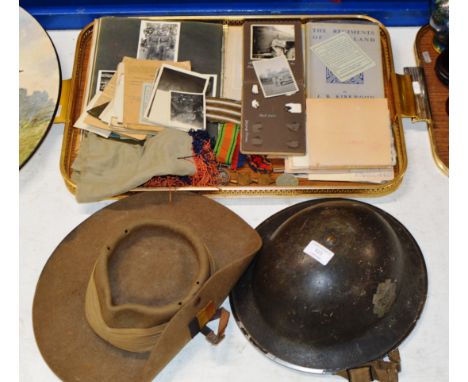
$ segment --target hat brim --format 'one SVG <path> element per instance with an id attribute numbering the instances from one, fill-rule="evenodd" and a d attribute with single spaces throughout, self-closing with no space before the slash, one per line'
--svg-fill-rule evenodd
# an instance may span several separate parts
<path id="1" fill-rule="evenodd" d="M 414 327 L 422 311 L 427 296 L 427 272 L 423 256 L 415 240 L 406 228 L 389 214 L 373 206 L 361 202 L 341 199 L 319 199 L 294 205 L 279 212 L 266 220 L 256 228 L 262 238 L 264 247 L 266 247 L 275 231 L 290 218 L 306 209 L 330 203 L 343 203 L 368 208 L 385 219 L 401 239 L 402 251 L 406 255 L 403 267 L 404 271 L 400 280 L 405 287 L 401 291 L 396 302 L 398 309 L 392 310 L 390 314 L 382 318 L 378 323 L 359 335 L 353 341 L 345 340 L 341 343 L 330 346 L 315 345 L 311 343 L 300 343 L 280 334 L 274 327 L 265 320 L 257 303 L 252 287 L 252 282 L 256 260 L 253 260 L 230 294 L 230 304 L 235 318 L 241 330 L 248 339 L 269 358 L 290 368 L 313 373 L 332 373 L 360 366 L 368 362 L 379 359 L 398 346 L 408 335 Z"/>
<path id="2" fill-rule="evenodd" d="M 193 336 L 188 326 L 198 311 L 211 300 L 217 307 L 221 304 L 254 255 L 261 245 L 261 240 L 256 231 L 238 216 L 225 207 L 205 197 L 190 193 L 151 192 L 138 194 L 118 201 L 97 212 L 74 229 L 56 248 L 43 269 L 36 288 L 33 306 L 33 323 L 36 340 L 43 358 L 58 377 L 65 381 L 132 381 L 151 380 Z M 149 218 L 177 221 L 187 226 L 200 236 L 216 261 L 216 270 L 198 292 L 169 322 L 152 351 L 144 353 L 134 353 L 121 350 L 109 344 L 96 335 L 86 321 L 84 309 L 86 288 L 102 242 L 116 234 L 127 223 Z"/>

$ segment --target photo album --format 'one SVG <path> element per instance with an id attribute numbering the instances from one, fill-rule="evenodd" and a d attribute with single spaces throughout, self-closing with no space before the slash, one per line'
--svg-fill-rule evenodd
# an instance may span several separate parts
<path id="1" fill-rule="evenodd" d="M 171 130 L 191 136 L 194 143 L 194 158 L 199 158 L 198 165 L 190 179 L 173 173 L 147 179 L 143 187 L 175 185 L 208 186 L 293 186 L 325 181 L 383 183 L 393 180 L 397 158 L 395 140 L 385 86 L 380 26 L 369 21 L 274 19 L 251 20 L 229 24 L 212 21 L 160 20 L 120 17 L 102 17 L 94 22 L 81 114 L 73 126 L 83 131 L 80 146 L 87 147 L 90 133 L 107 142 L 110 152 L 120 154 L 136 144 L 145 148 L 151 141 L 160 139 L 165 131 Z"/>
<path id="2" fill-rule="evenodd" d="M 276 156 L 306 154 L 305 100 L 302 32 L 301 21 L 280 24 L 248 22 L 244 23 L 244 44 L 243 67 L 244 76 L 243 89 L 243 106 L 241 144 L 241 151 L 248 153 L 257 153 Z"/>

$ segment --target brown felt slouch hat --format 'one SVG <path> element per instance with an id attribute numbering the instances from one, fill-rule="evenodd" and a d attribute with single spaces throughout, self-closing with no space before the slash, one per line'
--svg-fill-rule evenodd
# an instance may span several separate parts
<path id="1" fill-rule="evenodd" d="M 114 203 L 94 214 L 75 229 L 59 244 L 45 265 L 37 285 L 33 308 L 33 322 L 36 341 L 45 360 L 58 377 L 65 381 L 127 381 L 149 381 L 161 370 L 213 315 L 215 310 L 224 300 L 261 245 L 261 239 L 254 229 L 227 208 L 205 197 L 189 193 L 148 192 L 131 196 Z"/>

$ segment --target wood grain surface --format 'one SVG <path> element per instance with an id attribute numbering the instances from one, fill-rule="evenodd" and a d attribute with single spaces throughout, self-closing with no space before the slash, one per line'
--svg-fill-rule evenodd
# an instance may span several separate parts
<path id="1" fill-rule="evenodd" d="M 430 134 L 435 154 L 446 167 L 449 168 L 449 116 L 446 110 L 446 102 L 449 96 L 449 88 L 442 83 L 438 78 L 435 69 L 436 60 L 439 54 L 433 46 L 434 31 L 427 25 L 420 30 L 416 38 L 416 50 L 420 66 L 423 68 L 429 97 L 432 119 L 432 126 L 429 127 L 431 130 Z M 427 58 L 430 57 L 430 63 Z"/>

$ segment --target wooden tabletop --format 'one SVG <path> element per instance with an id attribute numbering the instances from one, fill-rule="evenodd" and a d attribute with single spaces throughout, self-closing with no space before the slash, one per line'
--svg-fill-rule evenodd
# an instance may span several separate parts
<path id="1" fill-rule="evenodd" d="M 429 97 L 432 119 L 432 123 L 429 127 L 431 142 L 435 159 L 439 166 L 448 173 L 449 166 L 449 116 L 446 109 L 446 103 L 449 96 L 449 88 L 440 81 L 435 71 L 436 60 L 439 54 L 433 47 L 434 30 L 428 25 L 420 30 L 416 38 L 416 50 L 420 66 L 423 68 Z"/>

